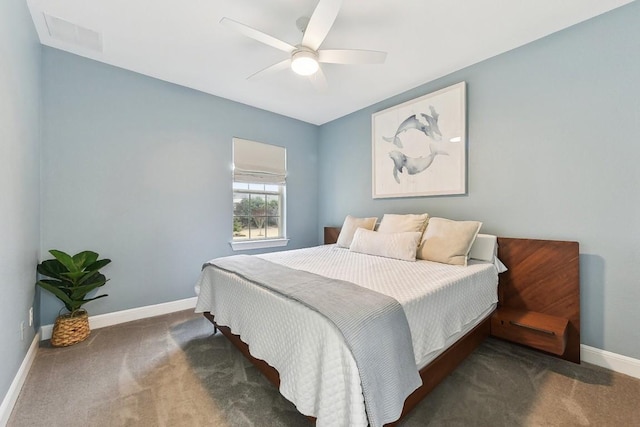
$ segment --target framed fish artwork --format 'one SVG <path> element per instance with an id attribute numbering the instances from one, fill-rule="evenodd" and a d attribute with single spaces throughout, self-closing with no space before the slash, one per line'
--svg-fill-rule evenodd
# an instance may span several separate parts
<path id="1" fill-rule="evenodd" d="M 372 198 L 385 198 L 454 195 L 466 194 L 467 151 L 466 120 L 466 83 L 462 82 L 403 103 L 376 113 L 372 115 Z"/>

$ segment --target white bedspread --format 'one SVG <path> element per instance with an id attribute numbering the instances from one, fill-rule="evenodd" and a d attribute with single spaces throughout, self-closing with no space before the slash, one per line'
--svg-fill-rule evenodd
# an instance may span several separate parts
<path id="1" fill-rule="evenodd" d="M 228 273 L 220 272 L 221 277 L 213 278 L 213 269 L 204 269 L 198 284 L 199 292 L 196 312 L 212 311 L 220 324 L 228 326 L 248 344 L 253 356 L 267 361 L 280 372 L 280 393 L 295 404 L 301 413 L 317 417 L 317 426 L 367 426 L 367 419 L 356 365 L 342 338 L 334 326 L 315 311 L 251 284 Z M 391 296 L 400 302 L 404 309 L 409 323 L 417 366 L 422 367 L 444 348 L 448 338 L 464 329 L 497 302 L 497 271 L 491 263 L 472 263 L 466 267 L 445 265 L 426 261 L 408 262 L 350 252 L 333 244 L 312 248 L 258 255 L 266 259 L 289 267 L 348 281 Z"/>

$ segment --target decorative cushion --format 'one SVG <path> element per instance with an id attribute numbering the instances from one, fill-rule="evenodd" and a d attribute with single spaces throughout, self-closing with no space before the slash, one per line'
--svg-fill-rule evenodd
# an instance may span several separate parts
<path id="1" fill-rule="evenodd" d="M 422 240 L 417 252 L 417 258 L 426 260 L 455 265 L 467 265 L 467 256 L 472 245 L 478 233 L 482 223 L 477 221 L 455 221 L 442 218 L 431 218 L 423 235 Z"/>
<path id="2" fill-rule="evenodd" d="M 337 246 L 347 248 L 349 248 L 353 239 L 355 233 L 358 228 L 363 228 L 369 230 L 373 230 L 377 221 L 377 217 L 359 218 L 348 215 L 345 219 L 337 240 Z"/>
<path id="3" fill-rule="evenodd" d="M 494 262 L 494 258 L 497 254 L 497 236 L 493 235 L 483 234 L 478 234 L 470 249 L 468 256 L 470 258 L 490 262 Z"/>
<path id="4" fill-rule="evenodd" d="M 349 251 L 390 258 L 408 261 L 415 261 L 417 247 L 421 237 L 422 233 L 418 231 L 410 232 L 388 233 L 382 233 L 359 228 L 356 231 Z"/>
<path id="5" fill-rule="evenodd" d="M 402 215 L 398 214 L 384 214 L 381 222 L 378 228 L 378 232 L 385 233 L 407 232 L 416 231 L 423 233 L 426 227 L 429 215 L 425 213 L 426 214 L 406 214 Z"/>

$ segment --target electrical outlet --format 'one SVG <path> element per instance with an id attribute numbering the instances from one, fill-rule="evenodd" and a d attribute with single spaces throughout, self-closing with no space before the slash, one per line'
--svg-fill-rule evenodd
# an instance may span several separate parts
<path id="1" fill-rule="evenodd" d="M 25 323 L 23 320 L 20 324 L 20 326 L 21 340 L 24 341 L 24 335 Z"/>
<path id="2" fill-rule="evenodd" d="M 29 319 L 29 327 L 32 327 L 33 325 L 33 307 L 30 307 L 29 310 L 29 315 L 28 313 Z"/>

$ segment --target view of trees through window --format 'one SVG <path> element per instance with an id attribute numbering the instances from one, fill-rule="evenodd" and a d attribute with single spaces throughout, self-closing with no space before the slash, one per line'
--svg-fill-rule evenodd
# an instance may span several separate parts
<path id="1" fill-rule="evenodd" d="M 233 240 L 239 240 L 275 238 L 283 237 L 281 225 L 282 187 L 281 185 L 236 183 L 234 185 L 234 191 Z"/>

